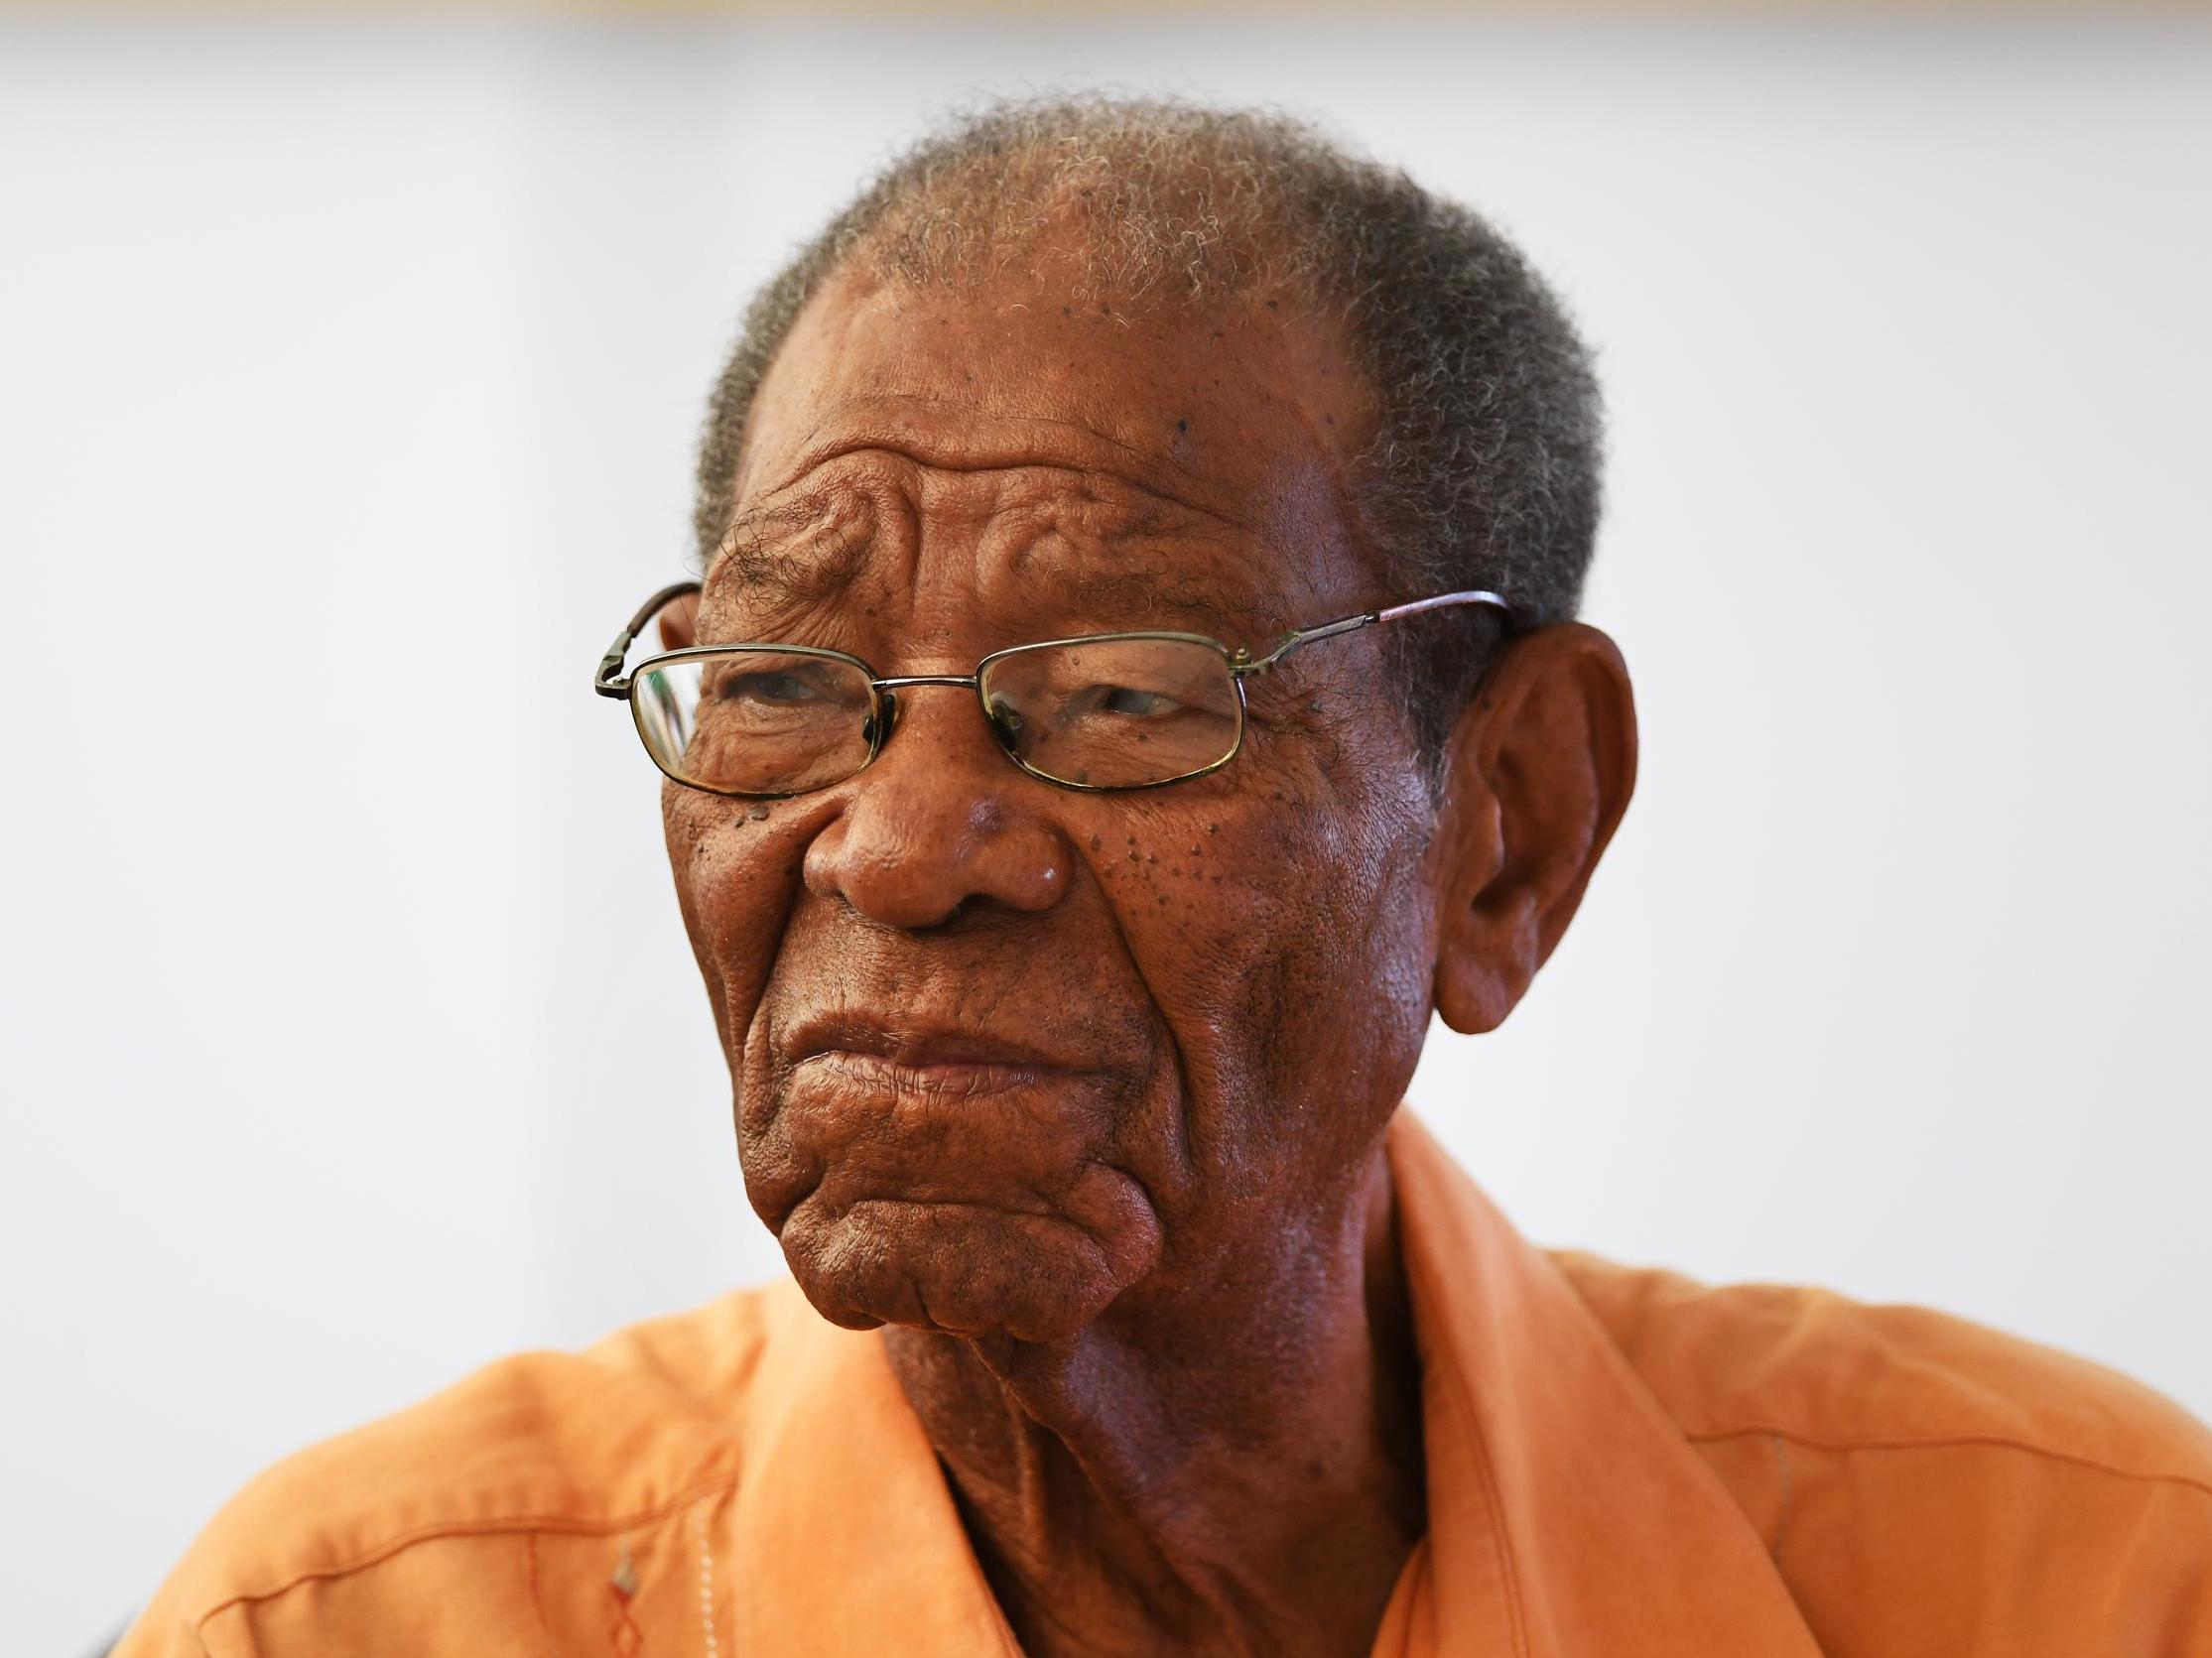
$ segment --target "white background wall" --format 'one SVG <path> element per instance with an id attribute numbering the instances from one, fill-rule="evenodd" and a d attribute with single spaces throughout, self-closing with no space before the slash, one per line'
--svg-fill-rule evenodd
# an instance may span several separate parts
<path id="1" fill-rule="evenodd" d="M 1529 1003 L 1495 1039 L 1436 1037 L 1414 1090 L 1431 1120 L 1531 1234 L 1719 1278 L 1771 1277 L 1937 1305 L 2099 1356 L 2212 1414 L 2208 830 L 2208 423 L 2212 34 L 2199 22 L 1189 18 L 1056 22 L 38 22 L 0 23 L 0 606 L 9 655 L 0 844 L 0 1247 L 5 1247 L 0 1541 L 13 1650 L 70 1652 L 125 1615 L 222 1496 L 260 1464 L 524 1344 L 571 1343 L 777 1268 L 738 1188 L 719 1063 L 659 859 L 654 779 L 618 711 L 586 692 L 584 672 L 625 611 L 684 557 L 688 454 L 706 383 L 744 294 L 924 114 L 969 91 L 1106 81 L 1304 107 L 1498 217 L 1559 281 L 1602 349 L 1614 412 L 1612 503 L 1588 614 L 1621 638 L 1638 677 L 1648 743 L 1641 796 L 1575 931 Z"/>

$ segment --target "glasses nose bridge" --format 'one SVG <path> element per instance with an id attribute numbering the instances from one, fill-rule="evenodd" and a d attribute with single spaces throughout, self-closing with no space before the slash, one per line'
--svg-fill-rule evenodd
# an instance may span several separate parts
<path id="1" fill-rule="evenodd" d="M 872 680 L 871 685 L 883 703 L 888 718 L 877 749 L 888 741 L 904 722 L 905 709 L 900 694 L 908 689 L 937 687 L 964 690 L 980 700 L 980 670 L 967 675 L 937 674 L 892 676 Z"/>
<path id="2" fill-rule="evenodd" d="M 976 690 L 978 686 L 978 675 L 971 674 L 966 676 L 950 675 L 930 675 L 900 676 L 877 679 L 871 683 L 878 692 L 895 691 L 912 687 L 937 686 Z"/>

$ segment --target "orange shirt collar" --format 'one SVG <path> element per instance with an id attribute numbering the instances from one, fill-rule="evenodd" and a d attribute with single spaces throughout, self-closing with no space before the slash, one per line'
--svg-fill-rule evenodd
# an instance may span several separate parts
<path id="1" fill-rule="evenodd" d="M 1395 1596 L 1377 1652 L 1504 1652 L 1531 1657 L 1632 1652 L 1643 1658 L 1818 1658 L 1818 1649 L 1756 1530 L 1548 1258 L 1520 1236 L 1409 1112 L 1399 1110 L 1388 1145 L 1422 1368 L 1431 1533 Z M 1393 1623 L 1407 1631 L 1406 1644 L 1392 1645 Z"/>

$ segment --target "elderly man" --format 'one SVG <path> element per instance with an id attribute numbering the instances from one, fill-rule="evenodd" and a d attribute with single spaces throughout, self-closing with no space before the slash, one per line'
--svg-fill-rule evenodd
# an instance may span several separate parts
<path id="1" fill-rule="evenodd" d="M 1598 412 L 1585 354 L 1546 289 L 1484 222 L 1285 122 L 1177 106 L 1082 101 L 1002 107 L 919 147 L 862 194 L 761 295 L 716 390 L 699 477 L 703 579 L 656 595 L 599 666 L 657 763 L 677 891 L 730 1069 L 744 1182 L 793 1278 L 564 1355 L 531 1354 L 278 1467 L 224 1510 L 125 1642 L 126 1653 L 1223 1653 L 2137 1658 L 2212 1651 L 2212 1439 L 2172 1407 L 2108 1372 L 1941 1317 L 1788 1289 L 1717 1289 L 1525 1244 L 1399 1105 L 1434 1011 L 1464 1033 L 1496 1028 L 1559 941 L 1630 797 L 1636 740 L 1626 673 L 1610 640 L 1571 619 L 1598 518 Z"/>

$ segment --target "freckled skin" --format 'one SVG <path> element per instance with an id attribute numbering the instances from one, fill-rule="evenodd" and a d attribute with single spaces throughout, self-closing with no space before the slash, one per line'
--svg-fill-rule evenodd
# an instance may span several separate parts
<path id="1" fill-rule="evenodd" d="M 1090 795 L 1051 787 L 1008 765 L 966 691 L 913 690 L 877 762 L 845 784 L 769 806 L 667 786 L 664 820 L 679 897 L 730 1066 L 746 1190 L 817 1309 L 852 1329 L 878 1326 L 1007 1614 L 1030 1652 L 1364 1652 L 1423 1518 L 1418 1389 L 1380 1140 L 1436 1009 L 1470 1031 L 1501 1021 L 1563 930 L 1631 787 L 1634 727 L 1620 658 L 1599 633 L 1571 625 L 1516 640 L 1455 733 L 1447 801 L 1433 807 L 1371 633 L 1317 644 L 1253 686 L 1245 749 L 1221 773 L 1152 792 Z M 1287 303 L 1119 314 L 1023 275 L 972 294 L 915 293 L 846 274 L 809 306 L 758 395 L 736 492 L 745 535 L 670 637 L 785 639 L 853 651 L 887 674 L 966 673 L 992 648 L 1126 625 L 1189 628 L 1261 650 L 1286 628 L 1399 599 L 1346 508 L 1345 469 L 1370 417 L 1334 337 Z M 825 1020 L 981 1036 L 1023 1053 L 1022 1085 L 937 1087 L 866 1059 L 803 1053 Z"/>

